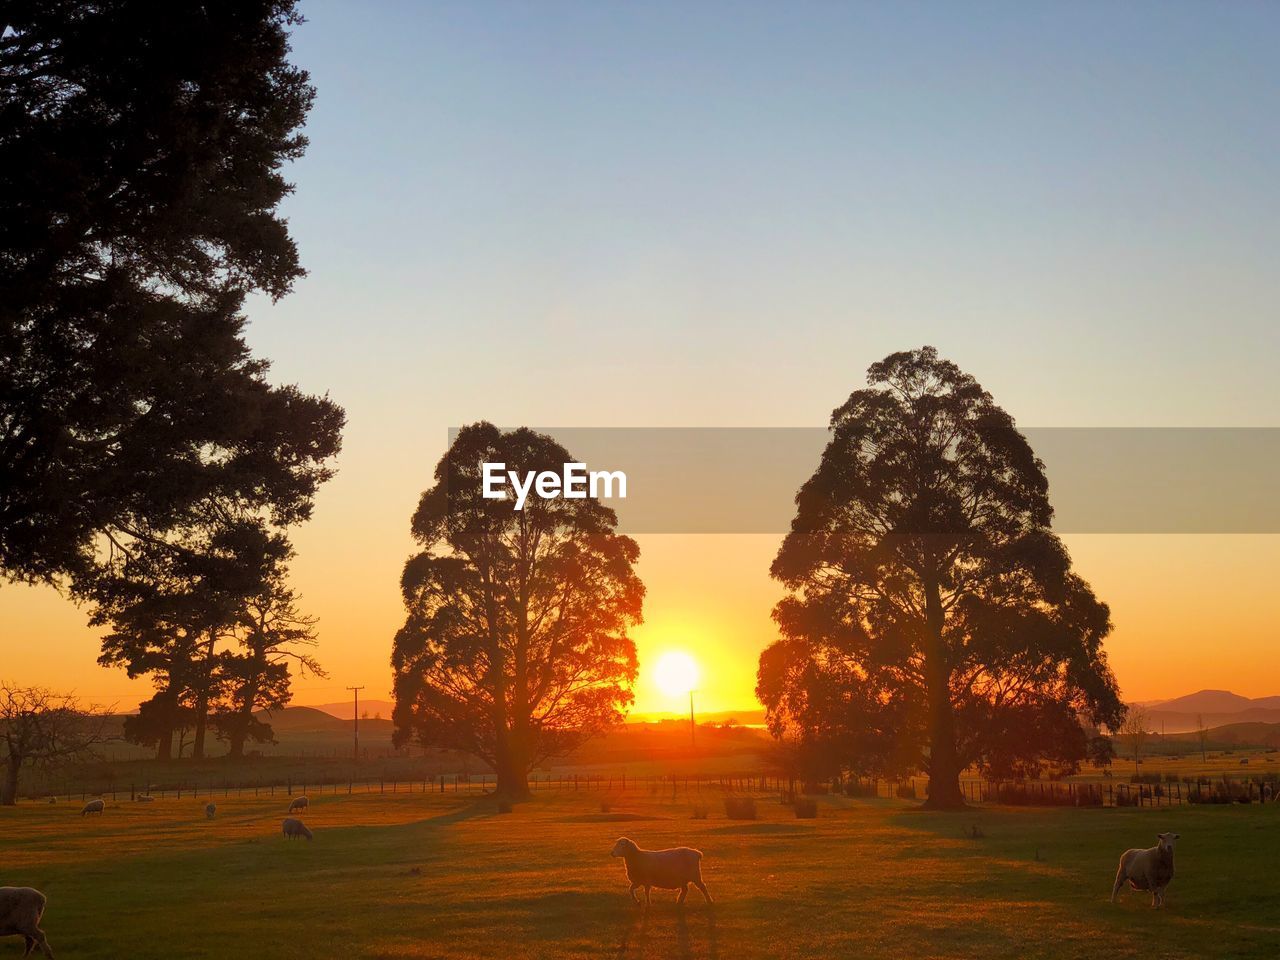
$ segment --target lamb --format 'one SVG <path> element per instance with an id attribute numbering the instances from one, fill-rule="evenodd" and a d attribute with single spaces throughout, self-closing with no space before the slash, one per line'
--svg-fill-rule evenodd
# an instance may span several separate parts
<path id="1" fill-rule="evenodd" d="M 313 833 L 301 820 L 294 818 L 284 818 L 282 825 L 282 831 L 285 838 L 290 840 L 302 837 L 309 841 L 313 839 Z"/>
<path id="2" fill-rule="evenodd" d="M 1121 857 L 1111 896 L 1111 902 L 1115 903 L 1117 895 L 1127 880 L 1134 889 L 1152 891 L 1152 908 L 1162 907 L 1164 903 L 1164 892 L 1174 876 L 1174 842 L 1180 838 L 1180 834 L 1170 832 L 1158 834 L 1158 846 L 1145 849 L 1128 849 Z"/>
<path id="3" fill-rule="evenodd" d="M 87 801 L 81 811 L 82 817 L 89 814 L 95 813 L 102 814 L 105 808 L 105 801 L 101 798 Z"/>
<path id="4" fill-rule="evenodd" d="M 54 955 L 44 932 L 38 927 L 47 903 L 46 895 L 30 887 L 7 887 L 0 887 L 0 936 L 23 935 L 26 947 L 23 956 L 29 956 L 37 946 L 43 955 L 51 960 Z"/>
<path id="5" fill-rule="evenodd" d="M 610 855 L 623 858 L 630 886 L 629 893 L 634 902 L 639 902 L 636 892 L 637 887 L 644 887 L 646 905 L 650 903 L 650 888 L 680 889 L 677 904 L 684 904 L 690 882 L 699 889 L 708 904 L 713 901 L 701 876 L 700 863 L 703 855 L 700 851 L 686 847 L 657 850 L 643 850 L 633 841 L 625 837 L 617 840 Z"/>
<path id="6" fill-rule="evenodd" d="M 305 796 L 299 796 L 290 803 L 287 812 L 292 813 L 309 809 L 309 799 Z"/>
<path id="7" fill-rule="evenodd" d="M 216 813 L 216 805 L 212 802 L 208 802 L 205 807 L 205 814 L 207 819 L 213 819 Z"/>

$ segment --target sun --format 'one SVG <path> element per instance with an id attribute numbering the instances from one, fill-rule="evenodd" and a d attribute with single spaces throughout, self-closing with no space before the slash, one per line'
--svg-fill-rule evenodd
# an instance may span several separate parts
<path id="1" fill-rule="evenodd" d="M 699 667 L 691 655 L 681 651 L 671 651 L 661 655 L 654 668 L 654 677 L 656 685 L 665 694 L 672 697 L 685 695 L 696 687 L 699 677 Z"/>

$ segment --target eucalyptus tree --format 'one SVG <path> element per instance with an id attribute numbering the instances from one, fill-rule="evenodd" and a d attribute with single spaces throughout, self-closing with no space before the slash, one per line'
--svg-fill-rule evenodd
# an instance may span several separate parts
<path id="1" fill-rule="evenodd" d="M 891 355 L 868 370 L 868 388 L 855 391 L 831 416 L 831 437 L 817 469 L 796 495 L 796 516 L 771 568 L 789 592 L 773 611 L 782 637 L 761 655 L 757 689 L 775 733 L 787 730 L 822 744 L 849 764 L 887 769 L 910 761 L 927 769 L 930 781 L 927 805 L 941 809 L 963 805 L 958 776 L 970 762 L 995 770 L 1034 770 L 1042 763 L 1070 768 L 1084 757 L 1087 743 L 1079 720 L 1114 727 L 1124 711 L 1101 644 L 1112 628 L 1107 607 L 1073 569 L 1067 549 L 1051 528 L 1052 513 L 1044 468 L 1013 420 L 973 378 L 928 347 Z"/>
<path id="2" fill-rule="evenodd" d="M 527 794 L 527 773 L 546 758 L 564 754 L 622 719 L 637 671 L 636 650 L 628 630 L 640 621 L 644 588 L 634 569 L 640 551 L 633 540 L 616 532 L 616 514 L 593 497 L 545 499 L 534 495 L 517 510 L 513 499 L 485 498 L 481 465 L 500 462 L 518 471 L 558 471 L 575 460 L 554 439 L 525 428 L 504 432 L 483 421 L 463 428 L 435 468 L 435 483 L 424 492 L 412 520 L 412 532 L 421 549 L 406 561 L 401 583 L 407 614 L 393 647 L 396 740 L 461 751 L 482 759 L 496 771 L 498 791 L 514 798 Z"/>

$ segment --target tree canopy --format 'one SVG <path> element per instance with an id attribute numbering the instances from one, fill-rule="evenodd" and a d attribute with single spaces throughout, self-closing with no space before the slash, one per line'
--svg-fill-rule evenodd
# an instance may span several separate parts
<path id="1" fill-rule="evenodd" d="M 303 272 L 278 204 L 291 190 L 282 170 L 307 144 L 300 131 L 314 95 L 306 72 L 288 63 L 290 27 L 299 21 L 292 0 L 224 4 L 15 0 L 0 13 L 0 574 L 13 580 L 56 580 L 85 572 L 101 540 L 151 539 L 193 520 L 215 501 L 284 525 L 304 519 L 339 447 L 343 413 L 331 400 L 267 382 L 268 363 L 252 356 L 243 338 L 245 297 L 256 290 L 280 298 Z"/>
<path id="2" fill-rule="evenodd" d="M 595 499 L 532 498 L 517 512 L 510 500 L 487 499 L 482 496 L 481 464 L 496 461 L 520 471 L 559 470 L 574 459 L 555 440 L 525 428 L 505 433 L 483 421 L 463 428 L 435 469 L 435 484 L 424 493 L 412 521 L 413 536 L 423 549 L 406 561 L 401 584 L 408 615 L 393 644 L 396 739 L 467 752 L 488 763 L 497 773 L 499 791 L 513 797 L 527 793 L 527 773 L 540 761 L 564 753 L 623 718 L 637 670 L 636 650 L 628 630 L 640 621 L 644 588 L 633 568 L 640 554 L 635 541 L 616 533 L 616 514 Z"/>
<path id="3" fill-rule="evenodd" d="M 867 389 L 855 391 L 831 416 L 831 438 L 816 471 L 796 495 L 797 513 L 771 569 L 789 591 L 773 612 L 782 637 L 761 655 L 757 689 L 775 734 L 789 729 L 825 747 L 821 753 L 848 767 L 883 770 L 923 767 L 930 776 L 929 806 L 960 806 L 959 773 L 971 762 L 998 774 L 1037 772 L 1041 764 L 1071 768 L 1084 757 L 1088 742 L 1079 720 L 1114 726 L 1124 710 L 1101 644 L 1111 629 L 1108 609 L 1071 567 L 1068 551 L 1051 529 L 1052 514 L 1044 468 L 1011 418 L 974 379 L 927 347 L 892 355 L 869 368 Z"/>

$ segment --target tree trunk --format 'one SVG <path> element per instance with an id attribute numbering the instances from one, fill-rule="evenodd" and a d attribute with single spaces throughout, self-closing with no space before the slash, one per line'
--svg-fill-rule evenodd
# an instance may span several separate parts
<path id="1" fill-rule="evenodd" d="M 16 806 L 20 767 L 22 762 L 19 757 L 11 756 L 6 760 L 2 784 L 0 782 L 0 805 L 7 806 Z"/>
<path id="2" fill-rule="evenodd" d="M 195 727 L 193 736 L 192 759 L 203 759 L 205 755 L 205 745 L 208 722 L 210 693 L 214 678 L 216 641 L 217 637 L 215 631 L 211 630 L 205 651 L 205 661 L 203 668 L 202 682 L 195 706 Z"/>
<path id="3" fill-rule="evenodd" d="M 156 760 L 169 761 L 172 757 L 174 731 L 170 726 L 159 738 L 157 746 Z"/>
<path id="4" fill-rule="evenodd" d="M 196 701 L 195 708 L 196 713 L 192 749 L 192 759 L 203 759 L 208 715 L 208 697 L 206 691 L 201 691 Z"/>
<path id="5" fill-rule="evenodd" d="M 529 798 L 527 755 L 525 751 L 509 740 L 502 760 L 497 764 L 496 775 L 496 794 L 512 800 L 521 800 Z"/>
<path id="6" fill-rule="evenodd" d="M 926 638 L 926 663 L 930 753 L 928 795 L 923 807 L 936 810 L 956 810 L 966 807 L 959 782 L 960 768 L 955 739 L 955 720 L 950 691 L 950 667 L 947 662 L 943 631 L 945 617 L 936 580 L 926 580 L 925 587 L 927 609 Z"/>

